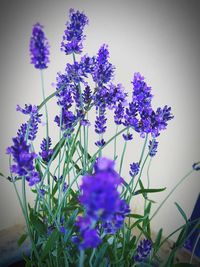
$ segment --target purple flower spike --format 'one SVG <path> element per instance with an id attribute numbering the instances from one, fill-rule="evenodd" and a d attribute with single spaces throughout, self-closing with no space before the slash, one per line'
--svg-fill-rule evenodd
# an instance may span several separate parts
<path id="1" fill-rule="evenodd" d="M 156 141 L 155 138 L 152 142 L 150 139 L 149 144 L 149 153 L 150 157 L 154 157 L 156 155 L 158 146 L 158 141 Z"/>
<path id="2" fill-rule="evenodd" d="M 152 248 L 152 243 L 151 241 L 147 239 L 142 239 L 144 240 L 141 240 L 137 248 L 137 251 L 135 256 L 134 259 L 137 262 L 144 262 L 146 260 L 150 253 Z"/>
<path id="3" fill-rule="evenodd" d="M 130 165 L 130 172 L 129 172 L 132 177 L 137 175 L 139 172 L 140 168 L 139 163 L 133 163 L 131 164 Z"/>
<path id="4" fill-rule="evenodd" d="M 49 44 L 43 30 L 43 26 L 38 23 L 37 23 L 33 26 L 32 35 L 32 36 L 30 40 L 30 50 L 31 60 L 31 64 L 34 64 L 34 67 L 37 69 L 44 69 L 48 67 L 47 65 L 49 62 Z"/>
<path id="5" fill-rule="evenodd" d="M 63 40 L 61 43 L 61 51 L 63 51 L 67 54 L 66 55 L 73 53 L 77 53 L 78 54 L 82 52 L 83 47 L 82 43 L 85 38 L 85 36 L 83 33 L 83 31 L 85 27 L 88 23 L 88 19 L 86 15 L 82 12 L 78 11 L 75 12 L 74 9 L 70 9 L 69 18 L 70 19 L 66 24 L 66 29 L 64 33 Z"/>
<path id="6" fill-rule="evenodd" d="M 42 142 L 40 146 L 41 150 L 41 152 L 39 152 L 39 155 L 42 157 L 43 161 L 48 162 L 50 161 L 48 160 L 50 160 L 53 153 L 53 149 L 50 149 L 52 142 L 51 144 L 51 139 L 52 138 L 48 137 L 48 143 L 46 138 L 45 137 L 42 141 Z"/>

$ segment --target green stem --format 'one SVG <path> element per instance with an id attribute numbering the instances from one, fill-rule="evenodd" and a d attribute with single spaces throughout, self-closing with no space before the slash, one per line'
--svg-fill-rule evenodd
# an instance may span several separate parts
<path id="1" fill-rule="evenodd" d="M 192 264 L 193 259 L 196 248 L 200 238 L 200 233 L 199 233 L 195 242 L 192 252 L 190 260 L 190 264 Z"/>
<path id="2" fill-rule="evenodd" d="M 117 142 L 117 138 L 115 138 L 114 141 L 114 160 L 116 160 L 116 150 Z M 118 125 L 116 125 L 116 129 L 115 136 L 117 134 L 118 130 Z"/>
<path id="3" fill-rule="evenodd" d="M 125 154 L 126 149 L 127 145 L 127 140 L 126 142 L 125 140 L 123 149 L 120 163 L 119 174 L 121 175 L 122 168 Z"/>
<path id="4" fill-rule="evenodd" d="M 84 267 L 84 250 L 81 249 L 80 252 L 79 265 L 79 267 Z"/>

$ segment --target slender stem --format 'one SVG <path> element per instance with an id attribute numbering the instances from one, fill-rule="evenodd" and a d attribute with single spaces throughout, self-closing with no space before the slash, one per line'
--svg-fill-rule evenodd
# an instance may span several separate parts
<path id="1" fill-rule="evenodd" d="M 94 248 L 90 257 L 89 263 L 90 267 L 93 267 L 92 261 L 94 257 L 96 250 L 95 248 Z"/>
<path id="2" fill-rule="evenodd" d="M 114 161 L 116 158 L 116 150 L 117 142 L 117 138 L 115 138 L 114 141 Z M 116 125 L 116 129 L 115 136 L 117 134 L 118 130 L 118 125 Z"/>
<path id="3" fill-rule="evenodd" d="M 79 267 L 84 267 L 84 250 L 81 249 L 80 252 L 79 265 Z"/>
<path id="4" fill-rule="evenodd" d="M 200 231 L 195 242 L 192 252 L 190 260 L 190 264 L 192 264 L 193 259 L 197 245 L 199 241 L 200 237 Z"/>
<path id="5" fill-rule="evenodd" d="M 164 199 L 156 210 L 151 217 L 150 220 L 152 220 L 155 215 L 156 217 L 156 215 L 161 208 L 171 195 L 176 189 L 187 177 L 191 175 L 194 170 L 193 169 L 187 173 L 172 189 L 169 193 Z"/>
<path id="6" fill-rule="evenodd" d="M 44 104 L 45 109 L 46 123 L 46 149 L 48 152 L 49 146 L 49 131 L 48 118 L 48 114 L 47 103 Z M 45 92 L 44 81 L 43 70 L 40 70 L 41 78 L 42 95 L 43 101 L 45 100 Z M 48 199 L 50 207 L 51 209 L 51 205 L 50 188 L 50 176 L 48 171 L 48 179 L 47 177 L 48 183 Z"/>
<path id="7" fill-rule="evenodd" d="M 150 177 L 149 173 L 152 160 L 152 158 L 151 156 L 147 169 L 147 189 L 151 188 L 150 187 Z M 147 199 L 145 197 L 144 207 L 144 211 L 146 209 Z"/>
<path id="8" fill-rule="evenodd" d="M 148 134 L 147 133 L 145 139 L 144 144 L 142 150 L 141 157 L 140 155 L 139 166 L 141 164 L 143 157 L 146 146 L 148 138 Z"/>
<path id="9" fill-rule="evenodd" d="M 127 140 L 126 142 L 125 140 L 124 145 L 121 158 L 120 165 L 119 174 L 121 175 L 122 168 L 125 154 L 126 149 L 127 145 Z"/>

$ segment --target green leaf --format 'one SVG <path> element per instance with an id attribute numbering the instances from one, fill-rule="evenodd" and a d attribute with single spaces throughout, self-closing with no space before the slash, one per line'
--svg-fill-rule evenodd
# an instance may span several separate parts
<path id="1" fill-rule="evenodd" d="M 162 228 L 158 231 L 157 235 L 154 245 L 154 249 L 157 249 L 160 245 L 162 237 L 163 229 Z"/>
<path id="2" fill-rule="evenodd" d="M 27 234 L 23 234 L 23 236 L 22 234 L 18 241 L 17 244 L 18 242 L 18 246 L 21 246 L 24 242 L 28 236 Z"/>
<path id="3" fill-rule="evenodd" d="M 135 214 L 129 214 L 125 217 L 128 217 L 140 219 L 144 219 L 144 216 L 143 215 Z"/>
<path id="4" fill-rule="evenodd" d="M 56 241 L 57 240 L 59 233 L 57 230 L 58 229 L 55 229 L 50 236 L 47 241 L 44 247 L 41 257 L 42 260 L 44 260 L 48 254 L 48 253 L 52 251 L 56 244 L 55 240 Z"/>
<path id="5" fill-rule="evenodd" d="M 84 149 L 80 142 L 81 141 L 77 141 L 77 143 L 82 154 L 84 154 Z M 87 158 L 90 160 L 91 159 L 91 155 L 88 153 L 86 153 Z"/>
<path id="6" fill-rule="evenodd" d="M 106 243 L 104 244 L 103 244 L 99 251 L 100 252 L 97 252 L 95 261 L 93 267 L 98 267 L 102 261 L 105 253 L 108 247 L 108 244 Z"/>
<path id="7" fill-rule="evenodd" d="M 38 233 L 40 235 L 45 235 L 46 233 L 46 227 L 43 222 L 39 219 L 37 215 L 33 213 L 33 212 L 31 209 L 30 216 L 30 220 L 33 227 Z"/>
<path id="8" fill-rule="evenodd" d="M 179 211 L 182 216 L 186 222 L 187 224 L 188 220 L 187 217 L 185 213 L 178 203 L 176 201 L 175 204 Z"/>
<path id="9" fill-rule="evenodd" d="M 143 194 L 150 193 L 154 193 L 161 192 L 165 190 L 166 190 L 166 186 L 165 188 L 151 189 L 141 189 L 135 192 L 134 195 Z"/>

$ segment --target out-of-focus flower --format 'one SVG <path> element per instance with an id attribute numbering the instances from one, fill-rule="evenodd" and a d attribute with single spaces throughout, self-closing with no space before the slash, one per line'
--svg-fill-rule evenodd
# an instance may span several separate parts
<path id="1" fill-rule="evenodd" d="M 137 248 L 136 255 L 134 256 L 134 260 L 137 262 L 144 262 L 146 260 L 150 253 L 152 248 L 152 243 L 151 241 L 147 239 L 142 239 L 144 240 L 141 240 Z"/>
<path id="2" fill-rule="evenodd" d="M 47 65 L 49 62 L 49 44 L 43 30 L 43 26 L 38 23 L 37 23 L 33 26 L 32 35 L 30 41 L 30 48 L 31 64 L 34 64 L 35 68 L 38 69 L 44 69 L 48 67 Z"/>

